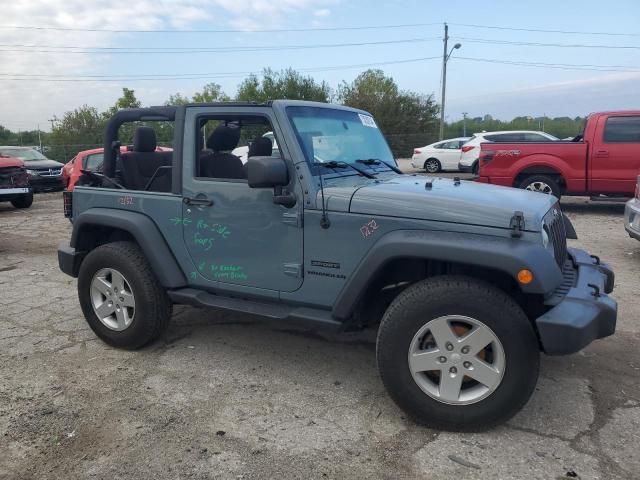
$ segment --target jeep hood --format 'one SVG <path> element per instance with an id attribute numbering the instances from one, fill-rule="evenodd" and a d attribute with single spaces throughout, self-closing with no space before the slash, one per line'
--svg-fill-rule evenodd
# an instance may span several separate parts
<path id="1" fill-rule="evenodd" d="M 329 210 L 371 215 L 398 217 L 462 224 L 469 224 L 509 229 L 511 219 L 516 211 L 523 212 L 526 231 L 539 231 L 543 217 L 558 200 L 552 196 L 523 190 L 468 181 L 455 182 L 453 179 L 405 175 L 384 177 L 380 176 L 378 180 L 368 180 L 361 177 L 350 177 L 339 179 L 332 179 L 325 188 L 325 196 Z"/>

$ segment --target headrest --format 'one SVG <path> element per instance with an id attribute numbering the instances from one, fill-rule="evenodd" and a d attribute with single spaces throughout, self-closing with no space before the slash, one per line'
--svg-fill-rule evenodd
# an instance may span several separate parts
<path id="1" fill-rule="evenodd" d="M 261 136 L 255 139 L 251 144 L 248 151 L 248 157 L 261 156 L 272 156 L 273 146 L 272 142 L 269 138 Z"/>
<path id="2" fill-rule="evenodd" d="M 207 148 L 215 152 L 230 151 L 237 147 L 240 137 L 240 128 L 233 125 L 227 125 L 221 124 L 212 133 L 207 140 Z"/>
<path id="3" fill-rule="evenodd" d="M 156 148 L 157 144 L 156 139 L 156 135 L 154 129 L 150 127 L 140 126 L 135 129 L 133 144 L 133 151 L 138 152 L 154 152 Z"/>

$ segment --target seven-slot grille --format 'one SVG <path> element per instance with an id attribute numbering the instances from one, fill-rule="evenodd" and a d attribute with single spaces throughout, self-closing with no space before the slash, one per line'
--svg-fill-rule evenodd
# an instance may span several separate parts
<path id="1" fill-rule="evenodd" d="M 555 205 L 544 217 L 544 226 L 554 250 L 555 260 L 562 269 L 567 258 L 567 252 L 566 231 L 563 216 L 559 206 Z"/>

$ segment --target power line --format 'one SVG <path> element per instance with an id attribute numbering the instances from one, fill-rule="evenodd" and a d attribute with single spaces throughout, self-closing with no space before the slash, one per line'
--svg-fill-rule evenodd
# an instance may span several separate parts
<path id="1" fill-rule="evenodd" d="M 640 36 L 640 33 L 607 32 L 579 31 L 559 30 L 547 29 L 525 28 L 509 27 L 490 25 L 469 24 L 459 23 L 449 23 L 452 25 L 464 27 L 513 31 L 521 31 L 530 32 L 547 33 L 570 34 L 583 35 L 606 36 Z"/>
<path id="2" fill-rule="evenodd" d="M 178 54 L 203 53 L 226 53 L 272 51 L 316 49 L 325 48 L 336 48 L 362 46 L 385 45 L 428 42 L 441 39 L 439 37 L 428 37 L 424 38 L 417 38 L 394 40 L 324 44 L 255 46 L 213 47 L 144 47 L 129 48 L 123 47 L 78 47 L 70 46 L 48 47 L 44 50 L 26 49 L 0 49 L 1 52 L 43 53 L 74 54 Z M 34 45 L 24 45 L 24 47 L 41 47 Z M 55 47 L 61 50 L 50 50 Z M 1 47 L 14 45 L 0 45 Z"/>
<path id="3" fill-rule="evenodd" d="M 39 26 L 9 25 L 0 25 L 0 29 L 37 30 L 59 31 L 82 32 L 132 33 L 165 33 L 178 34 L 201 33 L 263 33 L 325 31 L 351 31 L 377 29 L 392 29 L 422 27 L 441 25 L 441 23 L 421 23 L 359 26 L 339 27 L 290 28 L 286 29 L 204 29 L 179 30 L 159 29 L 140 30 L 142 29 L 101 29 L 62 27 Z"/>
<path id="4" fill-rule="evenodd" d="M 553 43 L 530 42 L 489 39 L 466 37 L 457 37 L 455 38 L 468 42 L 473 43 L 492 44 L 509 45 L 526 46 L 547 47 L 576 48 L 612 49 L 640 49 L 640 46 L 634 46 L 604 45 L 600 44 L 596 45 L 592 44 L 575 44 Z"/>
<path id="5" fill-rule="evenodd" d="M 259 73 L 249 71 L 239 72 L 199 73 L 181 74 L 144 74 L 132 76 L 125 76 L 93 75 L 80 76 L 76 75 L 72 77 L 61 75 L 37 75 L 0 73 L 0 77 L 10 77 L 1 80 L 63 82 L 111 82 L 134 81 L 149 81 L 184 80 L 226 78 L 236 78 L 251 75 L 259 75 Z M 421 62 L 441 58 L 440 57 L 426 57 L 382 62 L 316 67 L 300 68 L 295 70 L 302 73 L 322 71 L 332 71 L 359 68 Z"/>
<path id="6" fill-rule="evenodd" d="M 640 73 L 640 68 L 625 66 L 602 65 L 582 64 L 573 64 L 553 63 L 535 62 L 517 61 L 494 59 L 468 57 L 460 56 L 456 56 L 456 60 L 462 60 L 489 63 L 503 64 L 521 66 L 548 68 L 567 70 L 582 70 L 591 71 L 614 72 L 621 72 Z"/>

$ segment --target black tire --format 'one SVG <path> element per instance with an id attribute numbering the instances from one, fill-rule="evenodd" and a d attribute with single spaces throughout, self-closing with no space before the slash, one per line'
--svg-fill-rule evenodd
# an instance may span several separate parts
<path id="1" fill-rule="evenodd" d="M 473 163 L 472 168 L 472 174 L 475 175 L 479 175 L 479 160 L 477 160 Z"/>
<path id="2" fill-rule="evenodd" d="M 28 193 L 30 194 L 23 195 L 15 199 L 11 200 L 11 203 L 15 208 L 24 209 L 28 208 L 32 205 L 33 201 L 33 193 Z"/>
<path id="3" fill-rule="evenodd" d="M 540 193 L 546 193 L 554 195 L 556 198 L 560 199 L 562 194 L 560 186 L 556 178 L 552 176 L 542 175 L 531 175 L 523 179 L 518 186 L 518 188 L 531 190 L 529 187 L 537 183 L 541 185 L 547 185 L 551 191 Z"/>
<path id="4" fill-rule="evenodd" d="M 78 279 L 78 293 L 81 308 L 90 328 L 106 343 L 112 346 L 127 349 L 138 349 L 158 338 L 167 328 L 171 315 L 172 305 L 165 291 L 158 281 L 140 248 L 133 242 L 119 241 L 100 246 L 90 252 L 83 261 L 80 267 Z M 135 300 L 135 312 L 130 325 L 122 331 L 111 330 L 102 322 L 93 309 L 91 298 L 91 283 L 95 274 L 105 268 L 114 269 L 121 273 L 129 284 Z"/>
<path id="5" fill-rule="evenodd" d="M 423 165 L 425 172 L 433 174 L 433 173 L 437 173 L 441 171 L 441 164 L 439 160 L 435 158 L 428 158 Z"/>
<path id="6" fill-rule="evenodd" d="M 508 420 L 525 405 L 535 388 L 539 370 L 539 350 L 537 337 L 527 317 L 515 301 L 502 291 L 483 281 L 463 276 L 440 276 L 421 281 L 404 290 L 391 304 L 384 315 L 378 333 L 376 350 L 378 367 L 384 386 L 398 406 L 417 422 L 432 428 L 455 431 L 482 431 Z M 408 360 L 409 348 L 414 336 L 429 321 L 447 315 L 462 315 L 476 319 L 488 326 L 499 340 L 504 350 L 505 368 L 500 383 L 491 394 L 475 403 L 464 405 L 444 403 L 428 395 L 418 386 L 410 370 Z"/>

